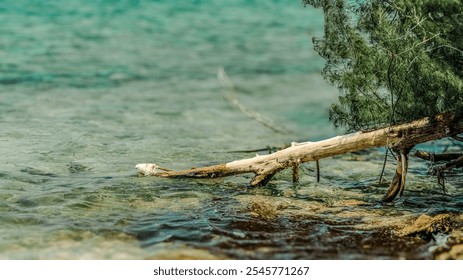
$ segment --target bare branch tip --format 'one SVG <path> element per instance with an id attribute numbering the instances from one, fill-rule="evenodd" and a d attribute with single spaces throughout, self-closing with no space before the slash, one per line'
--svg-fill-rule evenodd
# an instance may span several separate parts
<path id="1" fill-rule="evenodd" d="M 135 166 L 140 172 L 142 174 L 145 176 L 150 176 L 155 175 L 161 172 L 161 169 L 156 164 L 142 163 L 140 164 L 138 164 Z"/>

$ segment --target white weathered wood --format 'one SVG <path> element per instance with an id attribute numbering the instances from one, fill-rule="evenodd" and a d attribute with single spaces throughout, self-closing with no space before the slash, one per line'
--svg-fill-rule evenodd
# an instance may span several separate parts
<path id="1" fill-rule="evenodd" d="M 213 178 L 248 173 L 255 173 L 256 175 L 251 181 L 252 186 L 265 185 L 275 173 L 283 169 L 309 161 L 316 161 L 323 158 L 370 148 L 386 146 L 399 151 L 410 148 L 417 144 L 458 134 L 463 132 L 463 120 L 450 115 L 439 115 L 433 118 L 425 118 L 408 123 L 365 132 L 360 132 L 339 136 L 316 142 L 296 143 L 287 148 L 268 155 L 264 155 L 201 168 L 194 168 L 181 171 L 165 171 L 154 164 L 140 164 L 136 166 L 143 175 L 151 175 L 161 177 Z M 400 170 L 401 181 L 405 182 L 406 168 L 406 160 L 402 160 Z M 400 186 L 401 193 L 404 186 Z M 403 152 L 398 155 L 403 156 Z"/>

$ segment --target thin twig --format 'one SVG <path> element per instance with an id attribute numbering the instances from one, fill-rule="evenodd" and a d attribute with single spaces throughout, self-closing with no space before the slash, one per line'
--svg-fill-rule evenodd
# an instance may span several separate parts
<path id="1" fill-rule="evenodd" d="M 291 147 L 291 144 L 284 144 L 286 145 L 276 146 L 268 146 L 264 148 L 251 149 L 247 150 L 236 150 L 226 152 L 228 153 L 252 153 L 263 152 L 267 152 L 268 154 L 272 153 L 276 151 L 282 150 L 286 148 Z"/>
<path id="2" fill-rule="evenodd" d="M 445 180 L 444 171 L 440 172 L 442 171 L 437 171 L 438 184 L 441 186 L 442 186 L 443 194 L 446 195 Z"/>
<path id="3" fill-rule="evenodd" d="M 228 94 L 224 96 L 230 103 L 236 107 L 247 116 L 255 120 L 276 133 L 287 134 L 289 131 L 283 128 L 278 128 L 274 121 L 268 117 L 264 116 L 259 113 L 252 110 L 240 103 L 235 93 L 235 87 L 233 83 L 226 73 L 223 67 L 220 67 L 217 74 L 219 81 L 223 83 L 228 89 Z"/>
<path id="4" fill-rule="evenodd" d="M 293 169 L 293 173 L 292 180 L 293 178 L 293 183 L 298 183 L 299 181 L 299 173 L 298 175 L 299 164 L 297 161 L 295 164 L 294 162 Z"/>
<path id="5" fill-rule="evenodd" d="M 463 54 L 463 51 L 459 49 L 452 46 L 446 45 L 442 45 L 437 47 L 436 47 L 430 50 L 431 51 L 441 48 L 445 48 L 443 47 L 451 49 L 460 53 Z"/>
<path id="6" fill-rule="evenodd" d="M 388 149 L 393 157 L 395 161 L 396 160 L 397 162 L 397 157 L 395 156 L 393 150 L 392 152 L 391 148 L 388 147 Z"/>
<path id="7" fill-rule="evenodd" d="M 417 47 L 431 40 L 440 35 L 441 34 L 437 34 L 433 36 L 429 38 L 428 38 L 417 44 L 399 53 L 397 56 L 399 56 L 407 52 L 412 50 Z"/>
<path id="8" fill-rule="evenodd" d="M 384 173 L 387 160 L 388 156 L 389 149 L 386 149 L 384 160 L 381 173 L 380 175 L 379 182 L 380 184 L 382 181 L 382 180 Z"/>

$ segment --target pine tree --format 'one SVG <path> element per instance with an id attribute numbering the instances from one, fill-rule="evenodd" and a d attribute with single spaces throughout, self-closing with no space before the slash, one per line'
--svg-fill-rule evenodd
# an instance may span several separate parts
<path id="1" fill-rule="evenodd" d="M 322 74 L 331 83 L 340 89 L 341 95 L 337 104 L 331 105 L 330 118 L 335 125 L 345 126 L 350 130 L 368 129 L 408 122 L 424 117 L 429 117 L 444 113 L 456 114 L 460 118 L 463 114 L 463 0 L 368 0 L 355 2 L 342 0 L 304 0 L 303 2 L 318 8 L 322 8 L 325 16 L 324 38 L 314 38 L 314 48 L 327 62 Z"/>
<path id="2" fill-rule="evenodd" d="M 322 75 L 332 84 L 338 87 L 341 92 L 338 103 L 330 107 L 330 119 L 336 126 L 341 125 L 351 130 L 364 130 L 410 122 L 421 118 L 441 116 L 461 120 L 463 116 L 463 0 L 365 0 L 361 1 L 331 0 L 303 0 L 304 4 L 324 9 L 325 21 L 324 38 L 314 38 L 314 49 L 327 61 Z M 408 164 L 408 154 L 417 142 L 392 147 L 397 154 L 397 169 L 389 189 L 384 198 L 386 202 L 403 193 Z M 463 159 L 459 154 L 450 165 L 450 168 L 459 167 Z M 446 167 L 436 172 L 443 186 L 443 173 Z M 459 140 L 463 139 L 457 135 L 452 135 Z"/>

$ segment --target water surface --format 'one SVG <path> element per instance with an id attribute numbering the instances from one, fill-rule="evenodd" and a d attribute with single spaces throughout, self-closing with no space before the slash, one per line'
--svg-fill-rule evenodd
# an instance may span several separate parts
<path id="1" fill-rule="evenodd" d="M 337 90 L 324 82 L 319 74 L 324 63 L 312 49 L 310 36 L 323 34 L 323 17 L 319 11 L 303 7 L 299 1 L 215 1 L 88 1 L 84 0 L 48 1 L 7 0 L 0 3 L 0 152 L 0 257 L 6 259 L 143 259 L 147 258 L 326 259 L 379 259 L 453 257 L 449 247 L 460 242 L 457 236 L 463 199 L 458 176 L 450 176 L 445 196 L 435 181 L 426 174 L 426 164 L 415 159 L 404 199 L 395 204 L 383 205 L 379 202 L 388 184 L 377 184 L 384 153 L 380 150 L 322 160 L 322 182 L 315 182 L 313 164 L 304 165 L 300 183 L 292 184 L 290 172 L 281 172 L 266 188 L 248 189 L 249 176 L 209 180 L 176 180 L 138 177 L 134 165 L 143 162 L 154 162 L 167 168 L 179 169 L 228 161 L 255 155 L 229 152 L 279 145 L 301 140 L 317 140 L 343 133 L 328 122 L 328 107 L 337 97 Z M 218 67 L 223 67 L 235 85 L 235 92 L 242 104 L 272 119 L 287 132 L 276 133 L 246 116 L 224 98 L 228 90 L 217 78 Z M 443 213 L 449 215 L 450 230 L 402 232 L 419 218 L 433 217 Z M 392 178 L 394 163 L 391 157 L 386 168 L 386 180 Z M 427 148 L 442 149 L 443 144 L 430 144 Z"/>

